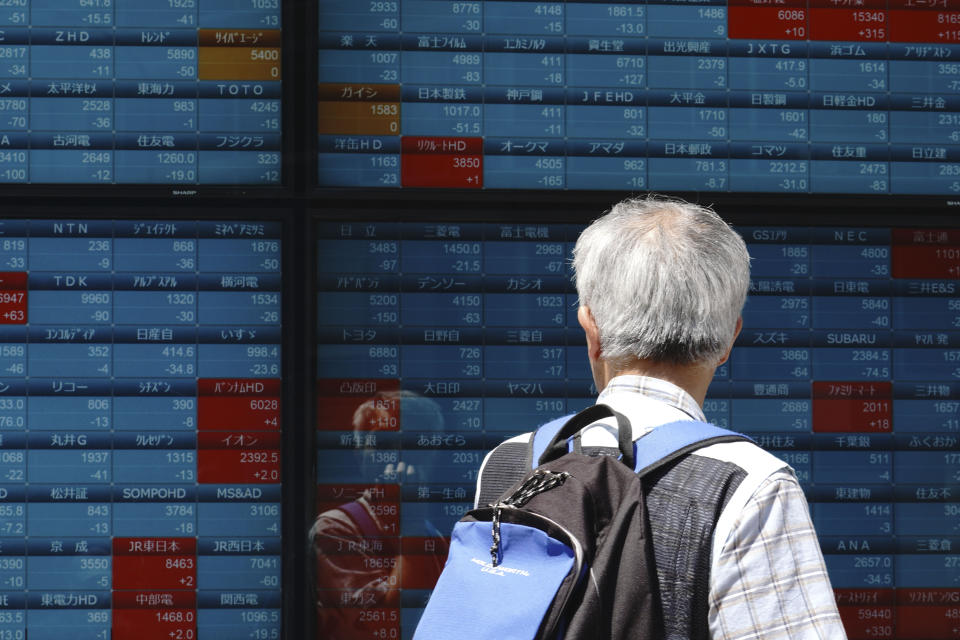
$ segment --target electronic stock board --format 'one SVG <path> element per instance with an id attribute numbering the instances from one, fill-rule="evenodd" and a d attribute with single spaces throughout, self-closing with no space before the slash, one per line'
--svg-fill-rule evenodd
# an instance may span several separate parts
<path id="1" fill-rule="evenodd" d="M 719 369 L 704 408 L 711 421 L 746 432 L 792 465 L 804 485 L 849 638 L 960 638 L 960 577 L 957 452 L 960 239 L 949 218 L 915 223 L 906 216 L 915 200 L 934 195 L 940 207 L 960 204 L 960 6 L 949 0 L 594 1 L 408 0 L 358 3 L 319 1 L 316 184 L 370 194 L 398 192 L 399 201 L 424 200 L 414 222 L 390 222 L 386 214 L 317 216 L 317 432 L 318 514 L 355 513 L 358 503 L 379 520 L 379 533 L 345 548 L 316 537 L 329 562 L 318 564 L 318 638 L 409 638 L 442 564 L 451 525 L 472 504 L 476 474 L 484 453 L 506 438 L 590 404 L 595 398 L 568 271 L 570 251 L 581 226 L 560 224 L 542 212 L 574 206 L 549 190 L 609 190 L 612 202 L 630 191 L 695 192 L 706 203 L 716 193 L 721 214 L 737 217 L 727 193 L 767 213 L 740 227 L 753 257 L 753 279 L 741 336 L 729 362 Z M 815 200 L 840 215 L 830 223 L 801 207 Z M 902 205 L 883 228 L 864 205 L 891 208 Z M 351 571 L 381 585 L 371 592 L 341 578 Z M 463 207 L 469 189 L 500 198 L 485 212 L 483 196 Z"/>
<path id="2" fill-rule="evenodd" d="M 281 181 L 281 20 L 279 0 L 167 0 L 163 2 L 108 0 L 5 0 L 0 6 L 0 184 L 55 183 L 83 184 L 244 185 L 279 185 Z"/>
<path id="3" fill-rule="evenodd" d="M 452 524 L 472 506 L 476 473 L 486 451 L 505 439 L 593 403 L 596 398 L 568 271 L 570 252 L 581 226 L 545 223 L 345 222 L 319 225 L 317 300 L 318 503 L 320 513 L 361 498 L 379 519 L 380 531 L 353 546 L 320 545 L 333 560 L 321 569 L 319 638 L 409 638 L 442 564 Z M 753 258 L 751 290 L 744 314 L 744 329 L 728 363 L 719 368 L 703 409 L 711 421 L 746 433 L 792 465 L 804 487 L 850 638 L 958 638 L 956 599 L 960 596 L 960 385 L 960 300 L 956 281 L 960 266 L 960 235 L 954 230 L 913 228 L 739 226 Z M 380 591 L 347 590 L 336 569 L 383 581 Z"/>
<path id="4" fill-rule="evenodd" d="M 235 212 L 232 219 L 193 219 L 183 208 L 160 208 L 149 218 L 143 205 L 118 207 L 103 204 L 116 185 L 219 185 L 276 186 L 282 183 L 280 0 L 219 1 L 9 0 L 0 2 L 0 377 L 0 639 L 173 640 L 229 638 L 276 639 L 282 631 L 281 513 L 281 212 Z M 38 199 L 12 199 L 11 194 L 80 195 L 67 206 L 43 207 Z"/>
<path id="5" fill-rule="evenodd" d="M 850 638 L 960 638 L 958 467 L 960 327 L 960 239 L 950 226 L 809 226 L 802 213 L 774 216 L 781 199 L 806 195 L 937 196 L 948 206 L 960 188 L 960 8 L 947 0 L 727 2 L 317 1 L 316 29 L 316 186 L 353 195 L 401 191 L 409 204 L 429 190 L 589 190 L 632 191 L 763 193 L 771 224 L 740 227 L 754 258 L 754 279 L 739 345 L 712 385 L 705 409 L 713 421 L 749 433 L 795 468 L 807 493 Z M 288 508 L 280 494 L 280 232 L 275 220 L 31 220 L 14 215 L 0 237 L 0 490 L 0 638 L 279 638 L 302 630 L 281 609 L 280 517 Z M 408 638 L 436 576 L 452 523 L 469 505 L 483 452 L 510 435 L 589 404 L 595 398 L 566 268 L 580 226 L 517 213 L 518 224 L 500 224 L 504 211 L 447 214 L 453 191 L 401 223 L 349 212 L 316 211 L 316 512 L 359 503 L 380 528 L 331 544 L 337 521 L 312 530 L 319 576 L 317 638 Z M 151 5 L 103 0 L 10 0 L 0 11 L 0 183 L 277 185 L 286 181 L 281 130 L 306 131 L 305 123 L 283 121 L 280 2 L 177 0 Z M 372 582 L 372 590 L 336 578 L 338 567 Z"/>
<path id="6" fill-rule="evenodd" d="M 224 638 L 279 639 L 281 630 L 280 355 L 280 223 L 267 221 L 3 219 L 0 226 L 0 639 L 181 640 Z"/>
<path id="7" fill-rule="evenodd" d="M 574 190 L 629 190 L 846 194 L 913 194 L 955 196 L 960 190 L 960 6 L 949 0 L 652 0 L 643 2 L 488 0 L 320 0 L 318 55 L 318 181 L 321 186 Z"/>

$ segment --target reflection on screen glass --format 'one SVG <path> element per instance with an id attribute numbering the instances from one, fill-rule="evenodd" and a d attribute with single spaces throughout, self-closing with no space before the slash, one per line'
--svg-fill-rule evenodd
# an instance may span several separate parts
<path id="1" fill-rule="evenodd" d="M 211 639 L 229 637 L 277 638 L 280 630 L 280 224 L 259 221 L 121 220 L 4 220 L 0 222 L 0 526 L 0 637 L 15 639 Z"/>
<path id="2" fill-rule="evenodd" d="M 592 403 L 595 396 L 567 267 L 578 226 L 548 224 L 343 222 L 319 225 L 317 299 L 317 517 L 313 534 L 318 554 L 318 638 L 410 637 L 441 566 L 452 524 L 472 506 L 477 471 L 486 451 L 503 440 Z M 954 507 L 958 476 L 960 317 L 955 280 L 960 270 L 960 236 L 953 230 L 866 228 L 740 227 L 753 259 L 753 278 L 741 336 L 729 362 L 718 370 L 704 407 L 710 421 L 746 433 L 793 466 L 806 492 L 850 638 L 948 637 L 953 626 L 948 601 L 957 590 L 954 549 L 960 516 Z"/>

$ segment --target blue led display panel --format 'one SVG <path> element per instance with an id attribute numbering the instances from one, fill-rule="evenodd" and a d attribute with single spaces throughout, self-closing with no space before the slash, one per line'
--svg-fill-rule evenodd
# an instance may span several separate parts
<path id="1" fill-rule="evenodd" d="M 565 0 L 379 0 L 365 3 L 319 0 L 318 45 L 318 186 L 581 190 L 619 190 L 956 195 L 960 190 L 960 8 L 948 2 L 859 0 L 855 2 L 712 0 Z"/>
<path id="2" fill-rule="evenodd" d="M 279 0 L 187 0 L 116 2 L 109 0 L 9 0 L 0 7 L 0 183 L 19 183 L 210 185 L 278 185 L 281 181 L 281 28 Z"/>
<path id="3" fill-rule="evenodd" d="M 119 220 L 4 220 L 0 222 L 0 637 L 8 639 L 145 640 L 248 638 L 280 638 L 280 276 L 280 223 L 261 221 Z"/>
<path id="4" fill-rule="evenodd" d="M 443 562 L 452 524 L 472 506 L 477 471 L 486 451 L 507 438 L 595 402 L 583 333 L 576 321 L 577 300 L 566 268 L 580 226 L 559 224 L 350 222 L 319 224 L 317 299 L 317 514 L 312 538 L 318 553 L 318 639 L 409 638 Z M 940 229 L 821 227 L 740 227 L 753 259 L 753 278 L 742 333 L 728 363 L 718 370 L 704 407 L 711 421 L 746 433 L 793 466 L 806 492 L 849 638 L 956 638 L 956 601 L 960 596 L 960 306 L 960 232 Z"/>

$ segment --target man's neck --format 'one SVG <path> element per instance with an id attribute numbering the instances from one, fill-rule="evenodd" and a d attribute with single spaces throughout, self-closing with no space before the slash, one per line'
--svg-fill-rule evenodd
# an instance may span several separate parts
<path id="1" fill-rule="evenodd" d="M 624 367 L 618 367 L 615 371 L 608 361 L 600 360 L 594 368 L 594 377 L 598 392 L 603 390 L 613 377 L 621 375 L 640 375 L 664 380 L 676 385 L 688 393 L 698 404 L 702 406 L 710 383 L 713 377 L 716 366 L 700 364 L 684 365 L 646 360 L 635 360 Z"/>

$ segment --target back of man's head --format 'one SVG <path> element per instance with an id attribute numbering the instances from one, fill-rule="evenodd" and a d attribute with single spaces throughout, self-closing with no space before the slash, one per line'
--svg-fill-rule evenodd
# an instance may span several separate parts
<path id="1" fill-rule="evenodd" d="M 742 238 L 711 210 L 679 200 L 653 196 L 622 201 L 584 231 L 575 245 L 573 266 L 580 304 L 589 307 L 599 331 L 602 358 L 618 366 L 639 359 L 680 364 L 717 363 L 731 345 L 749 286 L 749 256 Z"/>

